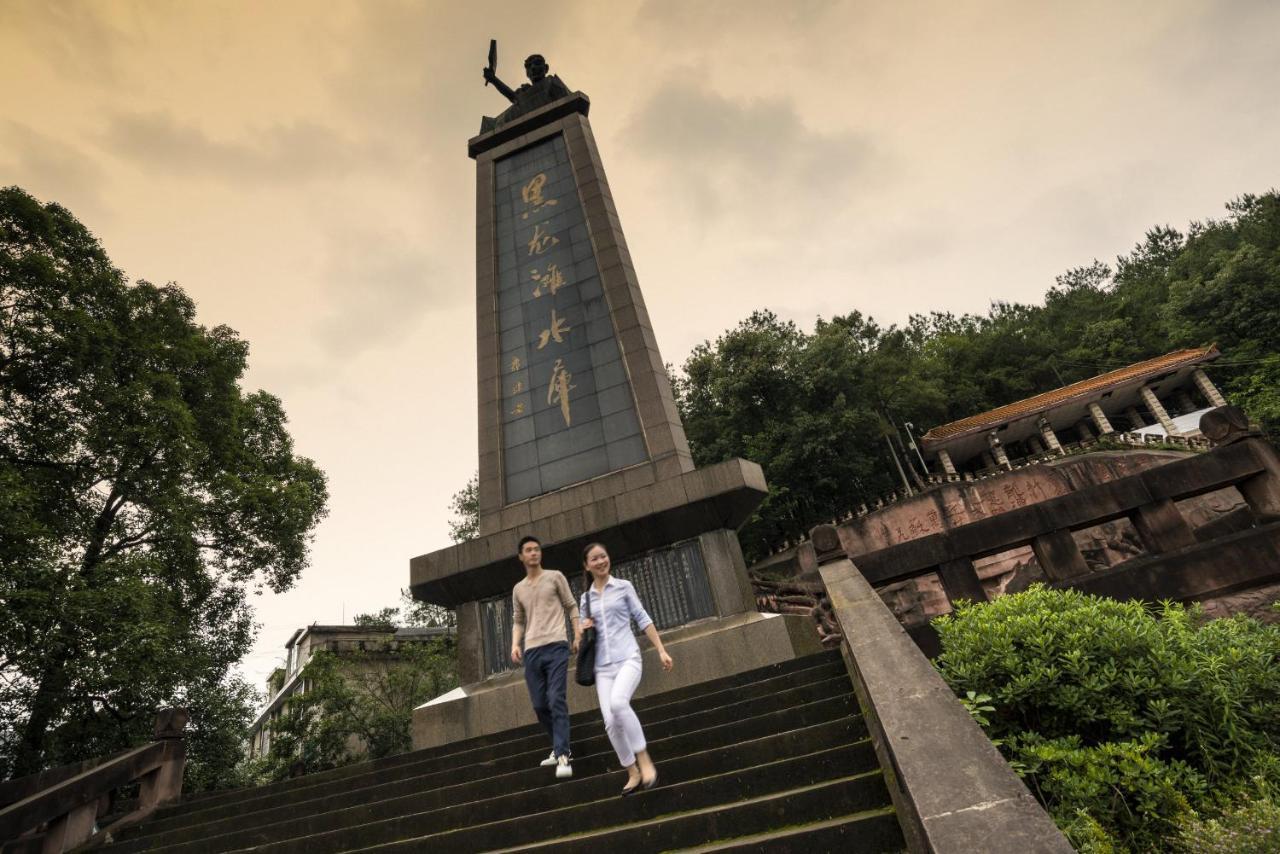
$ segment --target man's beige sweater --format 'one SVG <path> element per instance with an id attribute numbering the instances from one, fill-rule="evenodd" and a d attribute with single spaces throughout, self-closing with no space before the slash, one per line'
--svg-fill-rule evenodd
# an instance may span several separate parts
<path id="1" fill-rule="evenodd" d="M 543 569 L 532 584 L 527 577 L 516 584 L 513 590 L 513 625 L 523 630 L 523 645 L 526 650 L 552 643 L 568 641 L 565 623 L 565 612 L 569 611 L 570 619 L 578 619 L 578 608 L 564 575 L 557 570 Z"/>

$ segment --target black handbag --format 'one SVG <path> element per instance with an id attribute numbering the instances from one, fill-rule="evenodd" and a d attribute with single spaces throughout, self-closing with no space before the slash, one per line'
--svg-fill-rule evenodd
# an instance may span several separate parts
<path id="1" fill-rule="evenodd" d="M 595 685 L 596 630 L 594 626 L 582 630 L 582 634 L 578 650 L 575 671 L 575 681 L 581 686 L 591 686 Z M 586 618 L 590 620 L 590 589 L 589 584 L 583 597 L 586 607 Z"/>

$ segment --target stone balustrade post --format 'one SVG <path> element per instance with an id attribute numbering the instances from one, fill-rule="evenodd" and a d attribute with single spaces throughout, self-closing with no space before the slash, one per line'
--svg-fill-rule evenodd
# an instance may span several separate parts
<path id="1" fill-rule="evenodd" d="M 184 708 L 161 709 L 157 714 L 154 729 L 154 737 L 165 744 L 164 758 L 160 766 L 142 777 L 139 795 L 139 808 L 145 811 L 178 800 L 181 794 L 186 758 L 185 739 L 185 728 L 190 719 L 189 711 Z"/>
<path id="2" fill-rule="evenodd" d="M 961 599 L 975 602 L 987 602 L 988 598 L 979 578 L 972 560 L 966 556 L 943 564 L 939 568 L 937 573 L 949 601 L 953 603 Z"/>
<path id="3" fill-rule="evenodd" d="M 1193 530 L 1174 502 L 1169 499 L 1163 499 L 1138 508 L 1130 518 L 1148 554 L 1160 554 L 1193 545 L 1197 542 Z"/>
<path id="4" fill-rule="evenodd" d="M 1053 581 L 1063 580 L 1087 574 L 1090 570 L 1070 531 L 1065 529 L 1059 529 L 1033 538 L 1031 545 L 1037 561 L 1047 578 Z"/>
<path id="5" fill-rule="evenodd" d="M 1273 446 L 1253 430 L 1245 413 L 1237 407 L 1228 405 L 1210 410 L 1200 417 L 1199 428 L 1204 437 L 1216 447 L 1247 442 L 1254 456 L 1262 465 L 1265 470 L 1236 485 L 1260 525 L 1280 520 L 1280 455 Z"/>

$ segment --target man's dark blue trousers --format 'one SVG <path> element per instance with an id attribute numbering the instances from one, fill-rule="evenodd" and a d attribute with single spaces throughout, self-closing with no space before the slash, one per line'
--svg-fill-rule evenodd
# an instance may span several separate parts
<path id="1" fill-rule="evenodd" d="M 565 642 L 556 642 L 524 650 L 524 675 L 535 713 L 553 741 L 553 750 L 556 756 L 570 756 L 570 730 L 566 694 L 566 685 L 569 654 L 569 645 Z"/>

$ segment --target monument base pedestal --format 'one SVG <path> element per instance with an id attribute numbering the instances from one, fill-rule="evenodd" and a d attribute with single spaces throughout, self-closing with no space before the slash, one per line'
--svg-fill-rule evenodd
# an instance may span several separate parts
<path id="1" fill-rule="evenodd" d="M 820 651 L 821 647 L 812 621 L 800 616 L 749 612 L 721 618 L 711 618 L 663 632 L 663 643 L 676 664 L 671 672 L 663 672 L 653 649 L 643 640 L 644 675 L 635 697 L 647 696 L 778 663 Z M 413 749 L 423 749 L 536 723 L 522 671 L 514 670 L 456 689 L 414 710 L 412 729 Z M 576 685 L 571 666 L 567 696 L 570 713 L 598 708 L 595 688 Z"/>

